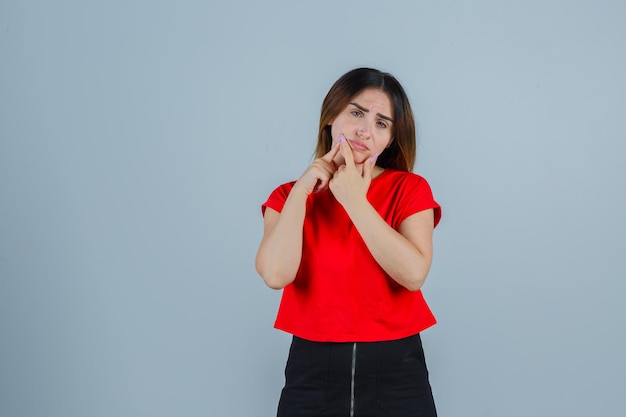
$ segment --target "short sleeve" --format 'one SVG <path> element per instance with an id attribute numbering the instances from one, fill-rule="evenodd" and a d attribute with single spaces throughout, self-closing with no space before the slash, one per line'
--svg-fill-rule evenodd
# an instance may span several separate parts
<path id="1" fill-rule="evenodd" d="M 436 227 L 441 218 L 441 207 L 434 199 L 431 188 L 425 178 L 415 174 L 405 176 L 402 186 L 402 197 L 397 208 L 396 212 L 398 224 L 411 215 L 427 209 L 434 209 L 434 226 Z"/>
<path id="2" fill-rule="evenodd" d="M 282 185 L 278 187 L 271 193 L 266 202 L 262 204 L 261 208 L 264 215 L 266 207 L 272 208 L 278 212 L 281 212 L 287 198 L 292 188 L 293 188 L 294 182 L 290 182 Z"/>

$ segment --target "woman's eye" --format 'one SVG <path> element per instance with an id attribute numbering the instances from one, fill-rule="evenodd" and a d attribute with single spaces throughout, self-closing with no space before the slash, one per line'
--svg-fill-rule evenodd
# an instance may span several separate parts
<path id="1" fill-rule="evenodd" d="M 360 117 L 362 114 L 362 112 L 358 110 L 355 110 L 351 111 L 351 114 L 356 117 Z"/>
<path id="2" fill-rule="evenodd" d="M 386 128 L 387 126 L 387 124 L 385 122 L 381 121 L 378 122 L 379 127 Z"/>

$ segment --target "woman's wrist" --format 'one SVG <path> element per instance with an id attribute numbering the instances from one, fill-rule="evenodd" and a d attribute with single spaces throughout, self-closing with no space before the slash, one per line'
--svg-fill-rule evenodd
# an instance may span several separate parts
<path id="1" fill-rule="evenodd" d="M 301 183 L 300 181 L 297 181 L 293 186 L 289 194 L 288 199 L 291 200 L 300 200 L 305 201 L 308 196 L 311 192 L 312 191 L 308 190 L 306 185 Z"/>
<path id="2" fill-rule="evenodd" d="M 357 197 L 344 205 L 344 209 L 345 209 L 348 215 L 355 224 L 362 218 L 376 214 L 378 214 L 369 201 L 366 196 L 361 197 Z"/>

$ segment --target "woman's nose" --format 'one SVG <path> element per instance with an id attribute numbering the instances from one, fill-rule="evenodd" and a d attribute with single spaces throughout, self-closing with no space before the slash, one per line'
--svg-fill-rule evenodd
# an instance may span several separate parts
<path id="1" fill-rule="evenodd" d="M 370 133 L 370 127 L 368 123 L 364 119 L 359 125 L 357 130 L 357 134 L 361 137 L 369 137 Z"/>

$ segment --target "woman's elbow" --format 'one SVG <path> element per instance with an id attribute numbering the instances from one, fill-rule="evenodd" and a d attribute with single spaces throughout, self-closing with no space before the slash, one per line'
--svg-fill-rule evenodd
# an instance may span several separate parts
<path id="1" fill-rule="evenodd" d="M 279 277 L 273 276 L 269 276 L 261 275 L 265 284 L 270 288 L 275 290 L 279 290 L 284 288 L 287 284 L 284 283 Z"/>
<path id="2" fill-rule="evenodd" d="M 289 279 L 289 277 L 282 276 L 278 271 L 269 269 L 261 262 L 257 259 L 255 266 L 258 274 L 260 275 L 264 282 L 269 288 L 273 289 L 278 290 L 283 288 L 290 283 L 293 279 Z"/>
<path id="3" fill-rule="evenodd" d="M 400 282 L 405 288 L 412 292 L 415 292 L 420 290 L 424 284 L 426 280 L 428 274 L 428 270 L 420 272 L 412 271 L 408 274 L 406 274 Z"/>
<path id="4" fill-rule="evenodd" d="M 422 280 L 417 279 L 419 280 L 411 280 L 405 283 L 404 287 L 410 291 L 413 292 L 419 291 L 422 287 L 425 281 L 425 279 L 420 279 Z"/>

